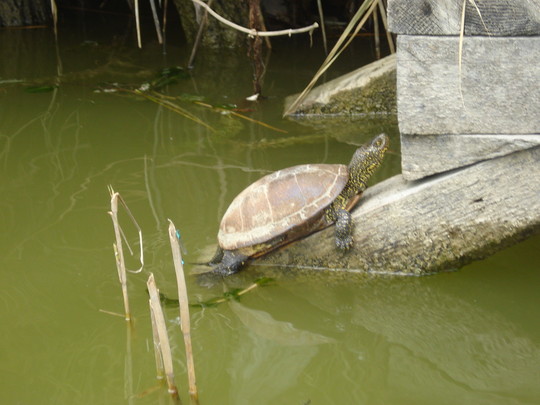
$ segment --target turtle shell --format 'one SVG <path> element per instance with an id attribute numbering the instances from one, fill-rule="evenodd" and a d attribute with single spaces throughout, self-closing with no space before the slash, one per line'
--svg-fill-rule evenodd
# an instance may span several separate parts
<path id="1" fill-rule="evenodd" d="M 218 237 L 219 246 L 226 250 L 234 250 L 266 242 L 286 233 L 299 225 L 305 225 L 311 221 L 316 221 L 322 216 L 324 209 L 332 203 L 344 188 L 348 180 L 348 169 L 346 165 L 332 164 L 311 164 L 295 166 L 269 174 L 250 185 L 235 198 L 227 210 L 221 222 Z"/>

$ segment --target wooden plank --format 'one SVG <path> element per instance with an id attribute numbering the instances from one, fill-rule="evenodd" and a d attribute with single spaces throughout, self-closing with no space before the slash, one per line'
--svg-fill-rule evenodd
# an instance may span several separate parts
<path id="1" fill-rule="evenodd" d="M 428 274 L 458 268 L 472 261 L 484 258 L 501 249 L 540 231 L 540 148 L 536 147 L 478 163 L 465 168 L 413 182 L 406 182 L 400 174 L 366 190 L 363 201 L 353 213 L 355 245 L 351 251 L 343 253 L 336 250 L 333 239 L 334 228 L 330 227 L 255 262 L 254 264 L 354 272 L 383 273 L 414 275 Z"/>
<path id="2" fill-rule="evenodd" d="M 461 31 L 461 19 L 463 3 L 466 7 L 465 11 L 464 30 L 466 35 L 511 36 L 540 35 L 540 0 L 477 0 L 473 1 L 453 0 L 388 0 L 388 18 L 391 31 L 397 34 L 416 35 L 458 35 Z"/>
<path id="3" fill-rule="evenodd" d="M 448 134 L 536 134 L 540 133 L 540 53 L 540 37 L 502 38 L 466 37 L 463 46 L 463 52 L 460 71 L 458 60 L 459 39 L 455 37 L 433 37 L 400 35 L 398 39 L 398 62 L 397 75 L 398 97 L 398 120 L 401 133 L 421 135 Z"/>
<path id="4" fill-rule="evenodd" d="M 420 136 L 401 134 L 402 176 L 407 180 L 417 180 L 424 177 L 469 165 L 481 160 L 486 160 L 533 147 L 540 146 L 540 135 L 442 135 Z"/>

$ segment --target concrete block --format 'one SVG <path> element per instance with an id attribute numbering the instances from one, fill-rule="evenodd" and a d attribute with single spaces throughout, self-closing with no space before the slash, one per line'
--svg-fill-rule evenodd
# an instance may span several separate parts
<path id="1" fill-rule="evenodd" d="M 540 37 L 529 37 L 511 38 L 465 37 L 460 68 L 458 55 L 459 37 L 437 37 L 400 35 L 398 39 L 398 62 L 397 75 L 398 97 L 398 120 L 401 133 L 419 135 L 458 134 L 540 134 Z"/>
<path id="2" fill-rule="evenodd" d="M 461 23 L 463 6 L 465 3 L 465 12 L 464 29 L 465 35 L 508 36 L 540 35 L 540 0 L 477 0 L 473 2 L 460 0 L 388 0 L 388 18 L 390 30 L 396 34 L 417 35 L 458 35 L 461 31 Z"/>

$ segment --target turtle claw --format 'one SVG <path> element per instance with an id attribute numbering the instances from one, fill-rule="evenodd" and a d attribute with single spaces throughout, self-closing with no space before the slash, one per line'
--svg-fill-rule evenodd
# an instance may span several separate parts
<path id="1" fill-rule="evenodd" d="M 339 250 L 346 251 L 350 250 L 352 247 L 354 243 L 352 236 L 348 236 L 350 237 L 342 238 L 336 238 L 336 246 Z"/>

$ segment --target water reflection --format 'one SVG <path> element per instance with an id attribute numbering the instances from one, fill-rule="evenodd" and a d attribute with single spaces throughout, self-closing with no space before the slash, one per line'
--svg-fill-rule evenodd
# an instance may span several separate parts
<path id="1" fill-rule="evenodd" d="M 421 403 L 504 403 L 512 398 L 518 403 L 522 400 L 531 402 L 540 397 L 539 379 L 540 349 L 538 341 L 507 319 L 490 310 L 478 306 L 474 299 L 467 299 L 446 292 L 442 286 L 427 280 L 412 279 L 408 280 L 366 280 L 357 286 L 349 301 L 342 302 L 346 294 L 341 294 L 340 303 L 336 305 L 336 291 L 346 290 L 342 287 L 318 289 L 316 294 L 304 297 L 327 318 L 321 321 L 333 322 L 335 330 L 343 330 L 348 351 L 353 351 L 342 361 L 353 367 L 358 359 L 366 360 L 371 373 L 376 376 L 379 384 L 384 380 L 386 385 L 383 397 L 389 403 L 402 403 L 403 398 L 413 398 Z M 363 353 L 368 353 L 368 359 L 362 359 Z"/>

